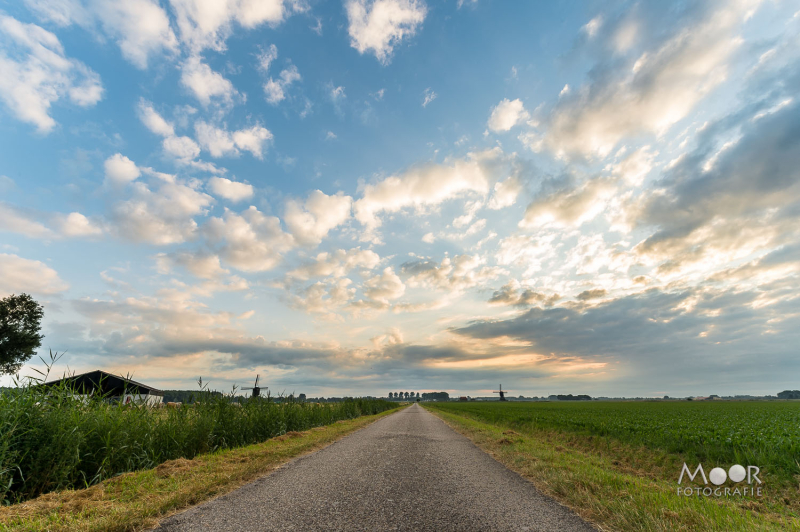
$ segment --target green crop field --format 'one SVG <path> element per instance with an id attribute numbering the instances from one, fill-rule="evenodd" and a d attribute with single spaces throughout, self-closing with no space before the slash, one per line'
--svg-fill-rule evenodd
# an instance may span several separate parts
<path id="1" fill-rule="evenodd" d="M 462 402 L 424 404 L 507 466 L 534 482 L 541 490 L 575 509 L 578 513 L 609 530 L 777 530 L 800 529 L 800 501 L 797 496 L 800 479 L 800 402 L 772 401 L 728 401 L 700 402 L 674 401 L 614 402 L 577 401 L 573 402 Z M 716 466 L 727 470 L 734 464 L 759 466 L 763 489 L 758 496 L 680 496 L 678 480 L 684 462 L 693 469 L 702 462 L 706 473 Z M 703 485 L 696 483 L 686 480 L 684 485 Z"/>
<path id="2" fill-rule="evenodd" d="M 727 464 L 757 465 L 768 475 L 786 480 L 800 472 L 800 402 L 757 401 L 661 402 L 587 402 L 436 403 L 435 408 L 469 417 L 489 423 L 519 429 L 552 429 L 588 435 L 614 438 L 623 442 L 676 453 L 696 462 Z"/>

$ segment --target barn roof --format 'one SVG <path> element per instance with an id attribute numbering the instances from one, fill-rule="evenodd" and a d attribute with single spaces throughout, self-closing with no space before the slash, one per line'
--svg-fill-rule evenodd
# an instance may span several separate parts
<path id="1" fill-rule="evenodd" d="M 120 396 L 126 393 L 142 395 L 150 395 L 163 396 L 163 391 L 139 382 L 100 370 L 96 370 L 82 374 L 69 376 L 43 384 L 47 387 L 57 386 L 64 383 L 76 393 L 87 394 L 94 392 L 109 396 Z"/>

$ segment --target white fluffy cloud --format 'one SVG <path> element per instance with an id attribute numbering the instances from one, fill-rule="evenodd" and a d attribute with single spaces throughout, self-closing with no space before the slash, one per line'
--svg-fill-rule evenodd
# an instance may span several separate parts
<path id="1" fill-rule="evenodd" d="M 209 187 L 213 193 L 233 202 L 240 202 L 253 196 L 254 190 L 252 185 L 245 183 L 237 182 L 221 177 L 211 177 L 208 182 Z"/>
<path id="2" fill-rule="evenodd" d="M 165 52 L 171 55 L 177 51 L 178 42 L 170 26 L 169 19 L 164 9 L 156 2 L 149 0 L 127 0 L 123 2 L 112 0 L 25 0 L 29 7 L 41 18 L 61 26 L 77 24 L 89 30 L 95 30 L 98 26 L 108 36 L 116 40 L 124 57 L 140 69 L 146 68 L 150 56 Z"/>
<path id="3" fill-rule="evenodd" d="M 348 30 L 351 40 L 351 46 L 363 54 L 369 51 L 373 53 L 381 63 L 386 64 L 390 61 L 393 50 L 404 38 L 413 36 L 424 20 L 427 12 L 427 8 L 423 1 L 415 0 L 348 0 L 345 5 L 349 24 Z"/>
<path id="4" fill-rule="evenodd" d="M 609 199 L 613 196 L 617 189 L 613 180 L 598 178 L 582 184 L 574 188 L 566 188 L 548 195 L 543 195 L 532 202 L 527 208 L 523 220 L 519 223 L 520 227 L 540 227 L 548 225 L 559 227 L 576 227 L 591 220 L 603 211 Z"/>
<path id="5" fill-rule="evenodd" d="M 197 230 L 197 223 L 193 217 L 205 214 L 208 208 L 214 201 L 212 197 L 197 190 L 198 183 L 165 182 L 154 192 L 143 183 L 136 182 L 132 184 L 133 198 L 117 203 L 112 209 L 112 217 L 116 232 L 122 236 L 134 241 L 162 245 L 181 243 L 194 238 Z"/>
<path id="6" fill-rule="evenodd" d="M 233 31 L 234 22 L 247 29 L 251 29 L 264 23 L 276 25 L 283 21 L 290 10 L 301 11 L 304 7 L 298 2 L 289 2 L 282 0 L 233 0 L 229 1 L 211 0 L 170 0 L 176 19 L 182 41 L 193 51 L 198 52 L 207 47 L 219 51 L 225 50 L 225 41 Z"/>
<path id="7" fill-rule="evenodd" d="M 353 269 L 360 268 L 366 270 L 372 270 L 380 264 L 380 258 L 374 251 L 357 248 L 353 248 L 346 251 L 342 249 L 331 252 L 323 252 L 318 254 L 313 261 L 303 265 L 291 271 L 287 275 L 290 279 L 305 280 L 315 277 L 343 277 L 349 274 Z"/>
<path id="8" fill-rule="evenodd" d="M 504 99 L 494 107 L 488 121 L 488 126 L 492 131 L 499 132 L 503 132 L 508 131 L 516 125 L 529 118 L 529 114 L 525 109 L 521 99 L 516 99 L 512 101 Z"/>
<path id="9" fill-rule="evenodd" d="M 61 279 L 56 271 L 40 261 L 26 259 L 13 254 L 6 254 L 0 253 L 0 271 L 4 272 L 0 277 L 0 298 L 13 293 L 27 292 L 35 294 L 50 295 L 65 291 L 70 286 Z"/>
<path id="10" fill-rule="evenodd" d="M 286 98 L 286 92 L 291 84 L 302 79 L 295 65 L 290 65 L 289 67 L 281 71 L 278 80 L 271 78 L 264 84 L 265 97 L 268 103 L 275 105 Z"/>
<path id="11" fill-rule="evenodd" d="M 59 227 L 60 232 L 63 236 L 70 237 L 79 237 L 96 236 L 102 234 L 103 230 L 81 213 L 73 212 L 60 220 Z"/>
<path id="12" fill-rule="evenodd" d="M 104 164 L 106 182 L 118 186 L 127 184 L 135 180 L 141 175 L 141 171 L 133 161 L 119 153 L 107 158 Z"/>
<path id="13" fill-rule="evenodd" d="M 211 218 L 204 227 L 204 233 L 210 244 L 218 246 L 223 259 L 232 266 L 243 271 L 256 272 L 269 270 L 277 266 L 282 257 L 282 253 L 292 248 L 294 244 L 292 236 L 284 232 L 277 217 L 265 215 L 252 206 L 240 214 L 227 210 L 222 218 L 216 217 Z"/>
<path id="14" fill-rule="evenodd" d="M 197 56 L 192 56 L 183 64 L 180 81 L 182 85 L 189 89 L 192 93 L 204 106 L 208 106 L 213 99 L 217 102 L 229 106 L 238 93 L 231 82 L 220 74 L 214 71 Z"/>
<path id="15" fill-rule="evenodd" d="M 151 103 L 143 99 L 140 99 L 138 110 L 140 119 L 143 123 L 152 133 L 165 137 L 170 137 L 175 135 L 174 126 L 160 115 L 153 107 Z"/>
<path id="16" fill-rule="evenodd" d="M 235 156 L 239 155 L 239 150 L 250 151 L 254 157 L 261 159 L 263 156 L 263 152 L 268 143 L 272 140 L 273 136 L 271 132 L 265 128 L 257 125 L 250 128 L 231 132 L 202 121 L 194 123 L 197 140 L 202 148 L 208 151 L 212 157 Z"/>
<path id="17" fill-rule="evenodd" d="M 284 220 L 289 231 L 300 244 L 307 245 L 318 245 L 330 231 L 350 218 L 352 198 L 341 193 L 329 196 L 318 190 L 314 190 L 308 197 L 304 203 L 294 200 L 288 200 L 285 207 Z"/>
<path id="18" fill-rule="evenodd" d="M 66 57 L 63 47 L 54 34 L 34 24 L 24 24 L 9 16 L 0 15 L 0 97 L 8 108 L 19 120 L 35 125 L 40 133 L 47 133 L 53 129 L 56 123 L 49 113 L 51 105 L 59 100 L 66 99 L 81 107 L 88 107 L 96 104 L 102 97 L 104 92 L 99 76 L 80 61 Z"/>
<path id="19" fill-rule="evenodd" d="M 491 179 L 491 171 L 484 163 L 492 162 L 500 156 L 499 151 L 489 151 L 470 154 L 468 158 L 454 161 L 447 164 L 432 164 L 410 169 L 398 175 L 386 178 L 377 183 L 364 186 L 363 197 L 354 203 L 356 218 L 370 229 L 381 225 L 378 216 L 381 212 L 396 212 L 408 207 L 421 207 L 437 205 L 448 199 L 471 192 L 484 195 L 488 193 Z"/>
<path id="20" fill-rule="evenodd" d="M 364 294 L 368 300 L 362 302 L 369 306 L 380 308 L 388 308 L 391 301 L 400 298 L 405 292 L 406 287 L 400 278 L 391 267 L 386 267 L 382 273 L 367 280 L 364 284 Z"/>
<path id="21" fill-rule="evenodd" d="M 505 180 L 494 185 L 494 189 L 492 197 L 489 202 L 488 207 L 495 210 L 507 207 L 514 204 L 518 196 L 523 189 L 523 186 L 519 178 L 515 176 L 511 176 Z"/>
<path id="22" fill-rule="evenodd" d="M 162 142 L 162 146 L 165 152 L 184 162 L 191 161 L 199 155 L 201 150 L 197 143 L 191 138 L 184 136 L 171 136 L 165 138 Z"/>

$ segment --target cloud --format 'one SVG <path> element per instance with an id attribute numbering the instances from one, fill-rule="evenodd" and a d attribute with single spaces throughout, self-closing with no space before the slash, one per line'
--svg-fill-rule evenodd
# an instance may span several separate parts
<path id="1" fill-rule="evenodd" d="M 0 230 L 24 235 L 30 238 L 50 238 L 56 235 L 53 231 L 36 219 L 32 213 L 26 213 L 11 205 L 4 202 L 0 202 Z"/>
<path id="2" fill-rule="evenodd" d="M 49 133 L 57 125 L 49 112 L 52 104 L 60 100 L 66 99 L 81 107 L 92 107 L 102 98 L 104 91 L 99 76 L 80 61 L 66 57 L 63 47 L 55 35 L 34 24 L 22 23 L 11 17 L 0 14 L 0 70 L 3 74 L 0 78 L 0 97 L 11 112 L 20 120 L 34 125 L 40 133 Z"/>
<path id="3" fill-rule="evenodd" d="M 169 273 L 174 267 L 179 266 L 184 268 L 197 277 L 210 280 L 218 279 L 230 273 L 228 270 L 221 267 L 219 255 L 207 253 L 199 253 L 177 252 L 168 254 L 162 253 L 156 256 L 159 273 Z"/>
<path id="4" fill-rule="evenodd" d="M 266 23 L 274 27 L 282 22 L 291 11 L 303 11 L 302 5 L 298 2 L 287 2 L 283 0 L 238 0 L 227 2 L 220 2 L 216 0 L 170 0 L 177 22 L 181 39 L 191 51 L 196 52 L 209 48 L 219 52 L 226 49 L 225 40 L 234 32 L 234 22 L 246 29 L 251 29 Z"/>
<path id="5" fill-rule="evenodd" d="M 424 92 L 424 99 L 423 97 L 422 108 L 427 107 L 428 104 L 432 102 L 437 98 L 437 94 L 430 88 L 426 88 Z"/>
<path id="6" fill-rule="evenodd" d="M 62 280 L 56 271 L 40 261 L 26 259 L 13 254 L 0 253 L 0 270 L 3 274 L 0 278 L 0 298 L 11 294 L 26 293 L 49 295 L 60 293 L 68 289 L 69 285 Z"/>
<path id="7" fill-rule="evenodd" d="M 105 175 L 106 182 L 118 186 L 125 185 L 137 179 L 142 174 L 137 165 L 127 157 L 118 153 L 108 158 L 104 163 Z"/>
<path id="8" fill-rule="evenodd" d="M 607 61 L 597 66 L 590 82 L 563 96 L 555 106 L 546 121 L 546 130 L 543 134 L 524 137 L 532 148 L 539 150 L 544 146 L 560 156 L 606 156 L 624 139 L 647 134 L 660 135 L 689 114 L 699 102 L 727 79 L 730 58 L 741 43 L 739 29 L 757 4 L 750 1 L 720 3 L 697 11 L 695 21 L 679 18 L 681 23 L 666 27 L 666 39 L 649 43 L 637 35 L 663 35 L 649 30 L 648 23 L 662 27 L 663 20 L 636 20 L 635 12 L 606 34 L 610 50 Z"/>
<path id="9" fill-rule="evenodd" d="M 160 114 L 156 112 L 151 103 L 141 98 L 138 107 L 138 111 L 140 119 L 147 128 L 153 133 L 163 137 L 171 137 L 175 135 L 174 126 L 163 118 Z"/>
<path id="10" fill-rule="evenodd" d="M 583 301 L 589 301 L 589 300 L 601 298 L 607 295 L 607 290 L 603 289 L 590 289 L 592 290 L 587 290 L 580 293 L 576 296 L 578 300 Z"/>
<path id="11" fill-rule="evenodd" d="M 98 25 L 105 35 L 116 40 L 124 57 L 138 68 L 143 69 L 147 68 L 149 58 L 153 55 L 163 53 L 174 55 L 178 48 L 178 42 L 171 28 L 167 14 L 157 3 L 150 0 L 132 0 L 124 2 L 109 0 L 72 1 L 68 0 L 26 0 L 26 4 L 42 19 L 64 27 L 75 23 L 92 32 Z"/>
<path id="12" fill-rule="evenodd" d="M 313 246 L 319 244 L 327 235 L 330 231 L 343 223 L 350 218 L 351 212 L 352 198 L 341 193 L 329 196 L 318 190 L 314 190 L 308 197 L 305 202 L 301 203 L 296 200 L 288 200 L 285 205 L 284 220 L 289 231 L 300 244 Z"/>
<path id="13" fill-rule="evenodd" d="M 493 149 L 485 152 L 472 153 L 465 159 L 461 159 L 442 164 L 429 164 L 410 169 L 398 175 L 394 175 L 364 187 L 362 198 L 354 203 L 355 217 L 370 230 L 380 226 L 379 214 L 383 212 L 397 212 L 408 207 L 420 208 L 437 205 L 445 201 L 468 193 L 487 194 L 489 188 L 493 170 L 492 165 L 502 153 Z"/>
<path id="14" fill-rule="evenodd" d="M 533 228 L 551 225 L 557 227 L 577 227 L 593 219 L 603 211 L 609 199 L 613 196 L 617 189 L 614 181 L 609 179 L 597 178 L 579 185 L 575 188 L 567 187 L 550 194 L 543 195 L 537 198 L 527 207 L 523 220 L 519 223 L 519 227 Z"/>
<path id="15" fill-rule="evenodd" d="M 521 100 L 517 99 L 512 101 L 504 99 L 494 107 L 488 121 L 488 128 L 495 132 L 503 132 L 508 131 L 516 125 L 529 118 L 529 114 L 525 109 Z"/>
<path id="16" fill-rule="evenodd" d="M 238 156 L 240 149 L 251 152 L 256 158 L 261 159 L 265 148 L 273 137 L 272 133 L 265 128 L 257 125 L 250 128 L 231 132 L 214 126 L 203 121 L 196 121 L 195 126 L 196 137 L 201 147 L 209 152 L 211 156 L 217 158 L 225 156 Z"/>
<path id="17" fill-rule="evenodd" d="M 183 136 L 172 136 L 164 138 L 162 142 L 162 146 L 166 154 L 171 155 L 183 163 L 187 163 L 195 158 L 200 154 L 201 150 L 197 143 L 189 137 Z"/>
<path id="18" fill-rule="evenodd" d="M 240 270 L 250 272 L 258 272 L 272 269 L 278 265 L 282 258 L 282 254 L 294 246 L 294 238 L 282 230 L 278 217 L 264 215 L 256 207 L 252 206 L 239 214 L 226 209 L 223 217 L 212 217 L 204 226 L 203 233 L 210 244 L 217 247 L 222 258 L 230 265 Z"/>
<path id="19" fill-rule="evenodd" d="M 215 195 L 220 196 L 233 202 L 239 202 L 252 197 L 254 193 L 254 189 L 252 185 L 245 183 L 237 182 L 221 177 L 211 177 L 208 182 L 209 187 Z"/>
<path id="20" fill-rule="evenodd" d="M 70 237 L 79 237 L 96 236 L 103 233 L 103 229 L 94 223 L 81 213 L 76 212 L 72 212 L 62 219 L 60 223 L 59 231 L 63 236 Z"/>
<path id="21" fill-rule="evenodd" d="M 356 303 L 356 307 L 363 306 L 369 308 L 384 309 L 389 307 L 391 301 L 400 298 L 405 292 L 405 285 L 391 267 L 386 267 L 381 274 L 375 276 L 368 279 L 364 284 L 364 294 L 366 299 Z"/>
<path id="22" fill-rule="evenodd" d="M 197 190 L 199 183 L 166 182 L 161 184 L 154 193 L 145 183 L 135 182 L 131 186 L 132 198 L 115 204 L 112 209 L 111 217 L 115 231 L 121 236 L 136 242 L 145 242 L 157 245 L 164 245 L 181 243 L 196 237 L 197 225 L 194 216 L 203 215 L 214 201 L 212 197 Z"/>
<path id="23" fill-rule="evenodd" d="M 258 67 L 263 73 L 267 74 L 273 61 L 275 61 L 278 57 L 278 50 L 275 44 L 271 44 L 270 46 L 265 49 L 261 49 L 260 53 L 257 55 L 258 63 Z"/>
<path id="24" fill-rule="evenodd" d="M 195 97 L 205 106 L 209 105 L 213 99 L 220 104 L 227 106 L 233 104 L 233 99 L 238 93 L 231 82 L 220 74 L 214 71 L 197 56 L 191 56 L 184 63 L 181 70 L 181 84 L 190 90 Z"/>
<path id="25" fill-rule="evenodd" d="M 264 84 L 264 90 L 267 102 L 273 105 L 275 105 L 286 98 L 286 92 L 291 84 L 302 79 L 295 65 L 291 65 L 287 68 L 282 70 L 277 80 L 271 78 Z"/>
<path id="26" fill-rule="evenodd" d="M 476 255 L 463 254 L 452 258 L 446 257 L 439 263 L 429 260 L 410 261 L 401 265 L 401 272 L 407 279 L 408 285 L 414 287 L 424 287 L 445 290 L 451 293 L 458 292 L 483 284 L 505 272 L 501 268 L 483 266 L 484 262 L 482 258 Z"/>
<path id="27" fill-rule="evenodd" d="M 359 268 L 366 270 L 372 270 L 380 264 L 380 258 L 375 252 L 357 247 L 347 250 L 340 249 L 333 252 L 321 252 L 310 262 L 290 271 L 287 275 L 288 279 L 306 280 L 316 277 L 331 277 L 338 278 L 347 276 L 352 270 Z"/>
<path id="28" fill-rule="evenodd" d="M 348 19 L 348 30 L 351 40 L 351 46 L 361 54 L 372 52 L 382 64 L 389 64 L 395 46 L 399 45 L 403 39 L 412 37 L 422 23 L 427 13 L 427 7 L 422 1 L 414 0 L 348 0 L 345 5 Z"/>
<path id="29" fill-rule="evenodd" d="M 542 305 L 548 307 L 552 307 L 562 296 L 555 294 L 547 295 L 527 288 L 523 289 L 517 280 L 512 280 L 499 290 L 494 292 L 488 303 L 494 305 L 510 305 L 520 307 L 535 305 Z"/>
<path id="30" fill-rule="evenodd" d="M 498 210 L 513 205 L 523 189 L 522 183 L 519 177 L 515 176 L 510 176 L 505 180 L 495 184 L 493 194 L 487 206 L 491 209 Z"/>

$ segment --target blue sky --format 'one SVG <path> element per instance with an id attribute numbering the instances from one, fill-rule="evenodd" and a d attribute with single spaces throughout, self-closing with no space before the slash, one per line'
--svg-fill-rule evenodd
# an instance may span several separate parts
<path id="1" fill-rule="evenodd" d="M 273 390 L 328 395 L 442 390 L 485 396 L 500 382 L 515 394 L 662 395 L 772 393 L 797 386 L 798 297 L 800 189 L 799 12 L 791 2 L 742 1 L 661 3 L 593 2 L 551 5 L 489 1 L 347 0 L 343 2 L 156 0 L 28 0 L 0 10 L 0 266 L 0 295 L 27 291 L 45 304 L 44 350 L 67 351 L 58 370 L 109 369 L 167 388 L 191 388 L 198 376 L 225 390 L 260 373 Z"/>

